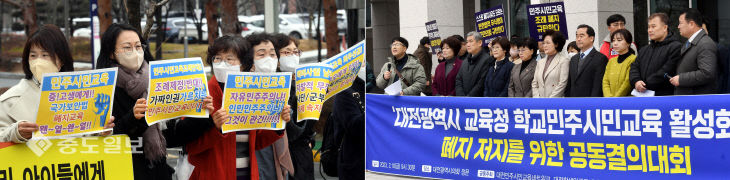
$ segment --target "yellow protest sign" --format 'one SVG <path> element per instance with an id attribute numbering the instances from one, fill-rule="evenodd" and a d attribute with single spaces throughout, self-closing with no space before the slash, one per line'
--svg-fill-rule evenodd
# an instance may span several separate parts
<path id="1" fill-rule="evenodd" d="M 226 108 L 230 117 L 221 127 L 224 133 L 235 131 L 258 129 L 279 130 L 284 129 L 285 123 L 280 119 L 280 115 L 290 96 L 291 78 L 291 73 L 261 73 L 240 72 L 236 73 L 228 73 L 225 86 L 223 100 L 222 108 Z"/>
<path id="2" fill-rule="evenodd" d="M 0 143 L 0 179 L 103 179 L 107 180 L 120 179 L 134 179 L 133 174 L 132 155 L 130 139 L 125 135 L 114 135 L 116 136 L 98 137 L 91 137 L 60 139 L 38 139 L 34 138 L 26 143 L 17 144 L 9 143 Z M 142 152 L 141 147 L 138 151 Z"/>
<path id="3" fill-rule="evenodd" d="M 189 58 L 150 62 L 149 67 L 149 86 L 147 100 L 147 110 L 145 114 L 146 121 L 149 125 L 166 120 L 181 117 L 194 117 L 205 118 L 209 115 L 203 104 L 203 100 L 208 94 L 208 88 L 203 64 L 201 58 Z"/>
<path id="4" fill-rule="evenodd" d="M 330 81 L 330 76 L 332 72 L 332 66 L 324 63 L 317 63 L 315 64 L 304 65 L 297 68 L 295 72 L 296 78 L 297 110 L 297 122 L 305 120 L 318 120 L 320 115 Z"/>
<path id="5" fill-rule="evenodd" d="M 95 133 L 105 131 L 103 127 L 111 115 L 112 105 L 116 82 L 117 72 L 117 68 L 102 69 L 74 72 L 68 72 L 50 73 L 44 74 L 41 86 L 41 95 L 36 122 L 39 126 L 39 131 L 36 131 L 33 136 L 60 137 L 71 135 L 79 135 Z"/>
<path id="6" fill-rule="evenodd" d="M 365 41 L 361 41 L 361 42 L 338 54 L 330 58 L 326 61 L 322 63 L 325 63 L 331 65 L 333 69 L 333 73 L 331 75 L 331 81 L 329 85 L 327 95 L 325 96 L 325 100 L 350 87 L 357 76 L 357 74 L 361 67 L 364 63 L 365 51 Z"/>

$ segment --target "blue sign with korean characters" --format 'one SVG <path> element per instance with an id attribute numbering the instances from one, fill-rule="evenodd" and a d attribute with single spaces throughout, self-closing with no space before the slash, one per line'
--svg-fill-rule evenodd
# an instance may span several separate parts
<path id="1" fill-rule="evenodd" d="M 502 5 L 498 5 L 489 9 L 475 13 L 475 19 L 477 31 L 482 37 L 483 41 L 482 46 L 486 47 L 492 40 L 498 37 L 506 37 L 505 19 L 504 12 Z"/>
<path id="2" fill-rule="evenodd" d="M 441 50 L 441 38 L 438 30 L 438 26 L 436 22 L 436 20 L 433 20 L 425 23 L 432 52 L 433 55 L 437 54 L 442 51 Z"/>
<path id="3" fill-rule="evenodd" d="M 541 42 L 543 39 L 542 34 L 547 30 L 552 30 L 557 31 L 562 33 L 567 40 L 568 36 L 568 31 L 567 23 L 565 15 L 565 7 L 563 2 L 557 2 L 553 3 L 550 3 L 527 5 L 527 13 L 529 25 L 530 35 L 533 38 Z"/>

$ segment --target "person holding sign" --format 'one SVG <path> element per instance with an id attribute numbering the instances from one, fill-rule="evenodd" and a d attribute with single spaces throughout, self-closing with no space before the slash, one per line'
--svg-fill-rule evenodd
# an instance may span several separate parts
<path id="1" fill-rule="evenodd" d="M 31 35 L 25 45 L 22 58 L 23 70 L 25 74 L 25 78 L 21 79 L 19 83 L 11 88 L 0 96 L 0 142 L 4 142 L 25 143 L 33 137 L 33 133 L 39 130 L 39 126 L 36 122 L 36 118 L 41 95 L 41 82 L 43 78 L 43 74 L 58 72 L 70 72 L 74 70 L 72 57 L 66 39 L 60 29 L 53 25 L 44 25 Z M 108 129 L 114 127 L 113 116 L 105 124 L 104 129 Z M 107 131 L 101 135 L 108 135 L 113 132 Z"/>
<path id="2" fill-rule="evenodd" d="M 195 168 L 192 173 L 190 179 L 272 179 L 276 179 L 277 175 L 270 166 L 259 168 L 259 164 L 273 165 L 274 157 L 271 145 L 284 135 L 284 131 L 261 130 L 255 130 L 231 132 L 225 134 L 221 132 L 221 126 L 231 119 L 226 108 L 222 108 L 223 100 L 223 89 L 228 72 L 253 72 L 259 70 L 273 72 L 276 68 L 276 54 L 269 36 L 265 34 L 253 34 L 245 39 L 238 36 L 224 36 L 216 39 L 213 45 L 208 47 L 208 56 L 205 61 L 212 65 L 212 69 L 215 76 L 209 80 L 208 85 L 213 101 L 213 112 L 208 120 L 208 130 L 199 138 L 187 144 L 186 149 L 189 154 L 188 160 Z M 291 119 L 291 108 L 287 104 L 281 112 L 281 119 L 287 122 Z M 254 57 L 258 60 L 264 60 L 264 62 L 255 63 Z M 259 169 L 269 169 L 262 174 Z M 253 51 L 249 42 L 254 42 Z M 259 152 L 268 151 L 268 155 Z M 263 160 L 267 163 L 258 163 Z"/>
<path id="3" fill-rule="evenodd" d="M 392 57 L 388 57 L 388 61 L 383 66 L 380 73 L 376 79 L 376 83 L 379 88 L 384 89 L 396 82 L 400 82 L 401 91 L 394 94 L 407 95 L 420 95 L 423 90 L 426 86 L 426 75 L 423 67 L 415 56 L 410 54 L 406 54 L 406 50 L 408 46 L 408 41 L 401 37 L 395 37 L 391 42 L 391 49 Z"/>
<path id="4" fill-rule="evenodd" d="M 300 57 L 302 50 L 298 49 L 299 43 L 297 40 L 285 34 L 279 33 L 272 36 L 272 40 L 276 50 L 277 57 L 279 57 L 278 68 L 280 72 L 294 72 L 299 65 Z"/>
<path id="5" fill-rule="evenodd" d="M 314 169 L 311 141 L 315 133 L 313 128 L 317 121 L 301 121 L 301 122 L 286 123 L 286 133 L 287 137 L 277 140 L 276 144 L 285 139 L 287 139 L 295 174 L 290 174 L 290 178 L 297 179 L 309 179 L 314 178 Z M 293 72 L 297 69 L 288 67 L 291 60 L 289 59 L 296 59 L 296 65 L 298 65 L 299 57 L 302 54 L 298 47 L 298 41 L 288 35 L 279 33 L 273 36 L 274 45 L 279 56 L 279 68 L 281 72 Z M 289 106 L 292 107 L 292 119 L 297 117 L 297 105 L 296 88 L 290 88 L 290 97 L 288 101 Z M 296 84 L 293 77 L 291 84 Z"/>
<path id="6" fill-rule="evenodd" d="M 432 66 L 432 53 L 428 51 L 431 49 L 426 45 L 430 46 L 430 42 L 431 42 L 427 36 L 424 36 L 420 41 L 417 47 L 416 51 L 414 51 L 413 55 L 416 56 L 420 63 L 424 69 L 424 73 L 426 74 L 426 85 L 423 91 L 424 94 L 428 95 L 432 94 L 431 88 L 432 76 L 431 72 Z M 443 50 L 437 53 L 440 58 L 438 59 L 443 59 Z"/>
<path id="7" fill-rule="evenodd" d="M 546 55 L 545 59 L 539 60 L 536 66 L 534 77 L 532 81 L 532 91 L 533 97 L 543 98 L 552 97 L 563 97 L 568 82 L 569 74 L 569 60 L 564 53 L 559 53 L 562 49 L 566 41 L 562 33 L 551 30 L 547 30 L 543 36 L 543 49 Z"/>
<path id="8" fill-rule="evenodd" d="M 114 92 L 112 115 L 119 118 L 115 123 L 114 134 L 127 134 L 132 141 L 141 141 L 143 153 L 132 155 L 134 174 L 135 179 L 170 179 L 174 171 L 166 162 L 166 148 L 182 145 L 181 141 L 190 141 L 203 133 L 195 131 L 205 121 L 181 121 L 177 123 L 168 120 L 167 127 L 164 131 L 160 122 L 149 127 L 144 119 L 146 108 L 146 95 L 148 87 L 149 70 L 147 62 L 153 58 L 146 47 L 147 42 L 143 40 L 137 29 L 125 24 L 112 24 L 102 36 L 101 48 L 96 67 L 98 69 L 114 67 L 119 67 L 116 86 Z M 212 100 L 208 96 L 204 101 L 204 107 L 212 112 Z"/>

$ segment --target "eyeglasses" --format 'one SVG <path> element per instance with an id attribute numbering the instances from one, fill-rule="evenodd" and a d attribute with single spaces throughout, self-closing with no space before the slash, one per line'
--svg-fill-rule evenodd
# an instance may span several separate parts
<path id="1" fill-rule="evenodd" d="M 228 57 L 224 58 L 219 56 L 215 56 L 217 57 L 214 57 L 213 62 L 216 63 L 223 61 L 228 64 L 231 65 L 236 65 L 240 64 L 240 60 L 238 58 L 232 57 Z"/>
<path id="2" fill-rule="evenodd" d="M 392 43 L 390 47 L 405 46 L 401 43 L 394 43 L 393 45 Z"/>
<path id="3" fill-rule="evenodd" d="M 124 46 L 120 48 L 120 51 L 123 53 L 129 53 L 135 50 L 138 52 L 140 52 L 144 50 L 147 46 L 143 44 L 144 45 L 129 46 L 131 45 L 122 45 Z"/>
<path id="4" fill-rule="evenodd" d="M 300 56 L 302 51 L 298 49 L 294 51 L 289 51 L 285 50 L 280 53 L 282 57 L 293 55 L 298 56 Z"/>

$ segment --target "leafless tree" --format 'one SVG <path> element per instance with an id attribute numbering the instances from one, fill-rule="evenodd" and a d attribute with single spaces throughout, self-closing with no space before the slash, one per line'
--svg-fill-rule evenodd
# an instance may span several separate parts
<path id="1" fill-rule="evenodd" d="M 148 0 L 148 4 L 147 8 L 145 12 L 146 18 L 146 22 L 143 32 L 142 30 L 143 37 L 144 39 L 148 39 L 152 29 L 152 27 L 155 21 L 154 21 L 153 17 L 155 14 L 156 9 L 158 9 L 162 6 L 169 2 L 169 0 L 162 0 L 158 2 L 153 2 L 156 0 Z M 165 38 L 163 37 L 156 37 L 159 38 Z M 159 22 L 162 19 L 158 19 Z"/>
<path id="2" fill-rule="evenodd" d="M 339 53 L 338 33 L 337 24 L 337 11 L 336 7 L 335 0 L 324 0 L 323 5 L 325 21 L 325 39 L 327 43 L 327 57 L 331 57 Z"/>
<path id="3" fill-rule="evenodd" d="M 36 5 L 35 0 L 0 0 L 17 8 L 21 9 L 23 16 L 23 20 L 25 27 L 25 32 L 26 36 L 29 36 L 38 29 L 38 23 L 36 9 Z"/>

